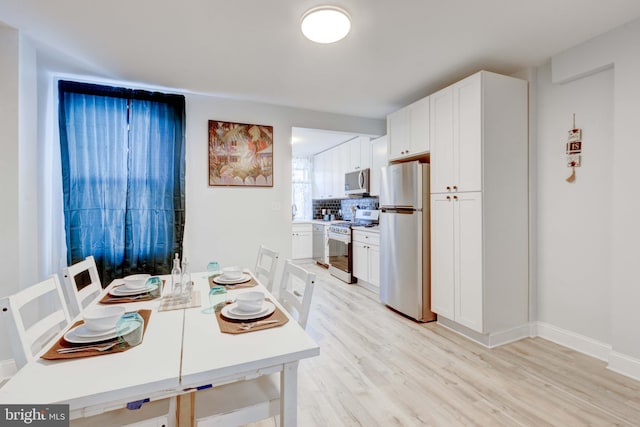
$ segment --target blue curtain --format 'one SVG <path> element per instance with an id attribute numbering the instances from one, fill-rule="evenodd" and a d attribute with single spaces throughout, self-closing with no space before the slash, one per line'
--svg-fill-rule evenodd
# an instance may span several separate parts
<path id="1" fill-rule="evenodd" d="M 184 97 L 150 92 L 64 81 L 59 81 L 59 114 L 63 191 L 68 264 L 72 264 L 92 254 L 96 259 L 103 283 L 108 284 L 112 279 L 134 273 L 167 274 L 171 271 L 171 260 L 174 252 L 181 253 L 184 227 L 185 119 Z"/>

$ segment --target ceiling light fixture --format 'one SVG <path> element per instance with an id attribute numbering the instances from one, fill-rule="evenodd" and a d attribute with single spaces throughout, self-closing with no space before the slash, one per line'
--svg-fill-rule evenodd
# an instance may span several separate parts
<path id="1" fill-rule="evenodd" d="M 303 16 L 301 20 L 301 29 L 303 34 L 309 39 L 315 42 L 324 44 L 337 42 L 342 39 L 349 33 L 351 26 L 351 19 L 349 15 L 345 10 L 335 6 L 318 6 L 307 11 Z"/>

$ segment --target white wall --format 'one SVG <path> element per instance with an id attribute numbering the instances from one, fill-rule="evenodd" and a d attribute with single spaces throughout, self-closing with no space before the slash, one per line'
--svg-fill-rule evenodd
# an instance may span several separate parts
<path id="1" fill-rule="evenodd" d="M 640 285 L 638 275 L 640 228 L 640 200 L 638 196 L 638 160 L 640 156 L 640 143 L 637 130 L 640 117 L 640 56 L 637 49 L 640 44 L 640 19 L 565 51 L 552 59 L 551 81 L 549 102 L 553 104 L 555 93 L 562 94 L 555 101 L 563 103 L 554 110 L 567 115 L 570 110 L 582 108 L 580 101 L 563 101 L 568 96 L 582 97 L 584 91 L 597 95 L 595 99 L 611 105 L 609 112 L 605 106 L 595 105 L 577 115 L 578 125 L 585 128 L 585 166 L 578 171 L 576 191 L 565 185 L 567 198 L 585 208 L 592 207 L 592 212 L 577 211 L 571 205 L 572 212 L 591 215 L 591 220 L 580 219 L 581 228 L 592 224 L 593 229 L 587 230 L 594 236 L 591 257 L 578 264 L 572 256 L 568 265 L 556 269 L 556 278 L 551 278 L 551 269 L 544 284 L 539 277 L 539 288 L 545 287 L 545 302 L 539 301 L 539 313 L 578 333 L 587 329 L 560 312 L 573 313 L 592 324 L 601 322 L 588 330 L 585 336 L 606 340 L 611 348 L 608 358 L 610 368 L 640 379 Z M 547 242 L 546 249 L 551 250 L 552 243 L 578 253 L 586 251 L 580 244 L 588 244 L 583 239 L 568 247 L 565 242 L 568 237 L 561 223 L 550 218 L 557 213 L 547 199 L 547 204 L 540 203 L 539 212 L 546 212 L 549 218 L 539 216 L 539 222 L 547 221 L 549 227 L 546 233 L 539 233 L 540 237 L 554 239 Z M 540 156 L 554 143 L 544 138 L 555 138 L 558 118 L 549 118 L 549 122 L 539 124 Z M 559 175 L 553 182 L 540 183 L 538 198 L 542 198 L 545 192 L 551 192 L 557 203 L 562 201 L 559 193 L 561 184 Z M 576 284 L 568 286 L 565 279 L 576 268 L 591 292 L 585 292 Z M 613 136 L 604 149 L 601 142 L 586 142 L 586 138 L 591 138 L 591 128 L 597 131 L 600 138 L 606 138 L 608 134 Z M 582 272 L 595 270 L 590 261 L 602 266 L 595 272 L 602 281 L 600 287 L 594 288 L 595 282 Z M 587 200 L 592 192 L 602 199 L 595 207 Z M 579 188 L 583 176 L 592 183 L 590 188 L 583 190 Z M 550 164 L 543 173 L 551 175 L 561 167 Z M 591 157 L 591 146 L 598 150 L 603 158 Z M 581 301 L 585 301 L 597 311 L 589 314 Z M 611 132 L 606 130 L 608 117 L 612 117 L 613 128 Z M 543 172 L 542 158 L 539 158 L 539 173 Z M 562 294 L 562 289 L 570 289 L 576 293 Z M 544 252 L 540 241 L 538 257 Z M 593 292 L 601 297 L 596 304 Z M 540 104 L 538 110 L 541 117 L 544 110 Z M 606 94 L 613 88 L 613 98 Z M 547 263 L 541 270 L 553 267 Z M 566 251 L 556 256 L 568 256 Z M 605 170 L 596 173 L 595 167 Z M 606 325 L 606 312 L 610 325 Z M 601 71 L 612 67 L 611 71 Z"/>
<path id="2" fill-rule="evenodd" d="M 35 50 L 20 35 L 18 31 L 0 24 L 0 106 L 0 137 L 2 153 L 0 157 L 0 198 L 2 202 L 0 214 L 0 268 L 5 272 L 10 272 L 8 278 L 0 282 L 0 297 L 8 295 L 37 281 L 37 244 L 38 223 L 37 218 L 37 137 L 37 112 L 36 57 Z M 0 342 L 9 342 L 4 321 L 0 317 Z M 0 362 L 11 357 L 10 347 L 3 345 L 0 349 Z M 2 377 L 4 365 L 0 365 L 0 377 Z"/>
<path id="3" fill-rule="evenodd" d="M 613 157 L 613 70 L 609 69 L 565 84 L 552 84 L 551 79 L 551 64 L 539 68 L 537 75 L 538 130 L 536 154 L 537 162 L 537 257 L 537 320 L 606 343 L 611 343 L 610 313 L 611 277 L 612 185 Z M 576 181 L 569 184 L 566 180 L 572 169 L 566 167 L 565 145 L 575 112 L 576 126 L 583 129 L 583 165 L 576 169 Z"/>
<path id="4" fill-rule="evenodd" d="M 291 257 L 291 128 L 295 126 L 370 134 L 386 134 L 386 124 L 384 120 L 373 120 L 253 103 L 243 102 L 198 95 L 187 95 L 187 136 L 186 209 L 185 252 L 191 261 L 192 271 L 205 270 L 207 262 L 216 260 L 222 265 L 237 265 L 253 268 L 259 244 L 264 244 L 280 252 L 280 260 Z M 208 187 L 208 120 L 214 120 L 271 125 L 274 129 L 274 186 L 268 188 Z"/>

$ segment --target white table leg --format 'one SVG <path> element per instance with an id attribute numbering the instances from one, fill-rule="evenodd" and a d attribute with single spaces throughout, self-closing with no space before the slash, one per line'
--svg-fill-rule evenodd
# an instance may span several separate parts
<path id="1" fill-rule="evenodd" d="M 280 427 L 293 427 L 297 426 L 297 375 L 298 361 L 295 362 L 284 364 L 284 368 L 281 374 L 281 383 L 280 416 Z"/>

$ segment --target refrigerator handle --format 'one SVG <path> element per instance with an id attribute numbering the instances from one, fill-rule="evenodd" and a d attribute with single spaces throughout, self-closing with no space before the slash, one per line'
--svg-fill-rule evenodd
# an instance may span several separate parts
<path id="1" fill-rule="evenodd" d="M 418 209 L 406 207 L 382 207 L 380 212 L 386 213 L 407 214 L 411 215 L 417 212 L 421 212 L 421 209 Z"/>

